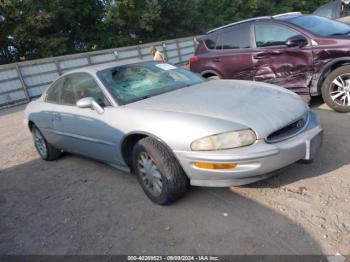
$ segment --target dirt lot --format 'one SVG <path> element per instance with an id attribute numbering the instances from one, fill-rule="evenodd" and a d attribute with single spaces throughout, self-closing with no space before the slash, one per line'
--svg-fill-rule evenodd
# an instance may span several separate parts
<path id="1" fill-rule="evenodd" d="M 324 147 L 318 158 L 311 165 L 295 164 L 279 172 L 277 176 L 260 183 L 244 187 L 228 189 L 192 188 L 184 198 L 172 206 L 162 207 L 153 204 L 145 197 L 134 176 L 120 172 L 105 164 L 69 154 L 58 161 L 48 163 L 40 160 L 32 144 L 30 134 L 23 124 L 23 106 L 0 112 L 0 254 L 186 254 L 326 254 L 333 255 L 338 252 L 344 255 L 350 253 L 350 115 L 335 113 L 323 105 L 318 106 L 317 101 L 313 110 L 319 114 L 325 131 Z"/>

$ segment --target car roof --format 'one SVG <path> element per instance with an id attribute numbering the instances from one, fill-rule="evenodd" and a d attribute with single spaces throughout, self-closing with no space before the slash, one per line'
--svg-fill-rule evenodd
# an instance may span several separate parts
<path id="1" fill-rule="evenodd" d="M 84 67 L 83 67 L 69 71 L 68 71 L 63 75 L 69 74 L 83 72 L 95 73 L 99 71 L 109 68 L 121 66 L 133 64 L 145 62 L 150 62 L 154 60 L 149 59 L 145 59 L 135 58 L 133 59 L 127 59 L 119 61 L 101 64 L 91 65 Z"/>
<path id="2" fill-rule="evenodd" d="M 206 33 L 209 34 L 213 33 L 222 29 L 229 28 L 229 27 L 245 23 L 249 22 L 253 22 L 261 20 L 287 20 L 293 17 L 300 16 L 303 14 L 300 12 L 288 12 L 290 13 L 285 13 L 272 16 L 262 16 L 248 19 L 239 21 L 222 26 L 211 30 Z"/>

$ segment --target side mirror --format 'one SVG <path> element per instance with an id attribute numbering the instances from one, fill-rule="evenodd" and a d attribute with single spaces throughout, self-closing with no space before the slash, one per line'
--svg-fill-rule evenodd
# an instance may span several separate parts
<path id="1" fill-rule="evenodd" d="M 296 35 L 287 39 L 286 44 L 287 47 L 302 47 L 308 45 L 308 40 L 302 35 Z"/>
<path id="2" fill-rule="evenodd" d="M 99 105 L 93 97 L 86 97 L 81 99 L 76 102 L 76 106 L 80 108 L 89 108 L 96 111 L 99 115 L 100 114 L 104 113 L 104 109 Z"/>

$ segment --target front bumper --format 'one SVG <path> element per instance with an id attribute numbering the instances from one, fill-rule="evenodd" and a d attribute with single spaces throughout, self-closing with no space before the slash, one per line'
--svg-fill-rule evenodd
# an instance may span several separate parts
<path id="1" fill-rule="evenodd" d="M 175 154 L 181 165 L 191 181 L 191 185 L 197 186 L 220 187 L 226 187 L 243 185 L 252 183 L 269 177 L 274 174 L 272 172 L 292 164 L 300 160 L 310 160 L 320 148 L 322 144 L 322 137 L 323 133 L 317 114 L 310 112 L 308 124 L 302 132 L 291 138 L 278 143 L 268 144 L 263 140 L 259 140 L 254 144 L 250 146 L 228 150 L 206 152 L 190 151 L 174 151 Z M 194 165 L 195 162 L 216 163 L 233 163 L 238 164 L 236 168 L 228 170 L 222 170 L 200 169 Z"/>

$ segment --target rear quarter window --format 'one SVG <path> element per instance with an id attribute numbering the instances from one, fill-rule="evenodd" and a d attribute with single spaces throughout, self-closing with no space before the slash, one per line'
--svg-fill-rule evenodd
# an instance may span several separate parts
<path id="1" fill-rule="evenodd" d="M 251 23 L 245 23 L 243 24 L 237 25 L 230 28 L 224 30 L 221 34 L 221 38 L 222 38 L 220 46 L 216 49 L 241 49 L 250 48 L 250 33 Z"/>
<path id="2" fill-rule="evenodd" d="M 214 35 L 212 36 L 211 36 L 204 40 L 204 42 L 207 48 L 212 50 L 215 49 L 216 49 L 217 39 L 218 41 L 218 35 Z"/>
<path id="3" fill-rule="evenodd" d="M 46 102 L 57 103 L 61 102 L 60 101 L 61 90 L 63 85 L 64 79 L 66 78 L 62 78 L 55 82 L 48 90 L 46 94 Z"/>

